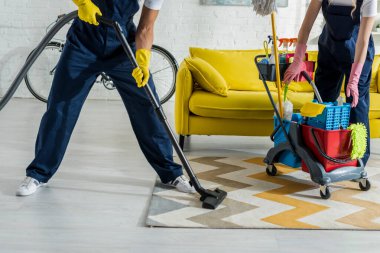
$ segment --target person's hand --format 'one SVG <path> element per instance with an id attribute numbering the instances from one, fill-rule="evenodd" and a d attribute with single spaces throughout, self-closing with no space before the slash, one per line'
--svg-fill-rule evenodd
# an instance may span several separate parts
<path id="1" fill-rule="evenodd" d="M 298 43 L 295 51 L 293 63 L 289 66 L 285 73 L 284 78 L 284 84 L 288 84 L 293 80 L 299 76 L 301 71 L 306 68 L 305 67 L 305 63 L 303 61 L 306 51 L 307 47 L 306 44 L 302 44 Z"/>
<path id="2" fill-rule="evenodd" d="M 351 68 L 351 72 L 350 76 L 349 81 L 346 88 L 346 95 L 347 97 L 351 97 L 352 95 L 352 100 L 351 107 L 355 107 L 357 106 L 359 97 L 358 86 L 359 81 L 363 67 L 363 64 L 359 63 L 353 63 Z"/>
<path id="3" fill-rule="evenodd" d="M 102 14 L 99 8 L 90 0 L 73 0 L 73 1 L 78 7 L 78 15 L 81 20 L 93 25 L 99 25 L 98 21 L 97 20 L 97 15 L 102 16 Z"/>
<path id="4" fill-rule="evenodd" d="M 149 68 L 151 55 L 151 51 L 147 49 L 138 49 L 136 52 L 136 60 L 138 64 L 138 67 L 137 67 L 133 70 L 132 75 L 136 81 L 138 87 L 140 88 L 145 86 L 148 82 L 150 76 L 149 72 Z"/>

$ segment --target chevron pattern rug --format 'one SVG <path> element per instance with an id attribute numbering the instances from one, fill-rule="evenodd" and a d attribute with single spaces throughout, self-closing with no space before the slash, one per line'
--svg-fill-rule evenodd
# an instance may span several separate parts
<path id="1" fill-rule="evenodd" d="M 146 223 L 148 226 L 167 227 L 212 228 L 280 228 L 303 229 L 338 229 L 361 230 L 380 230 L 380 157 L 372 157 L 367 166 L 367 170 L 372 187 L 368 192 L 360 191 L 358 183 L 350 182 L 337 183 L 331 186 L 332 197 L 328 200 L 321 199 L 319 193 L 319 187 L 310 180 L 309 175 L 300 170 L 278 165 L 279 175 L 275 177 L 267 176 L 263 162 L 263 157 L 254 157 L 196 157 L 190 159 L 191 166 L 195 170 L 202 185 L 206 188 L 213 188 L 218 187 L 228 192 L 227 199 L 215 210 L 202 209 L 198 194 L 184 194 L 168 188 L 157 182 L 153 194 Z"/>

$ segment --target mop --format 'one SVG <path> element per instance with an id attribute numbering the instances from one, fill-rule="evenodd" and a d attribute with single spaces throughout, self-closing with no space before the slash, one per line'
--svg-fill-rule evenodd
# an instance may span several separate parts
<path id="1" fill-rule="evenodd" d="M 254 11 L 259 15 L 264 16 L 266 16 L 272 13 L 277 11 L 275 0 L 252 0 L 252 3 L 254 7 Z"/>
<path id="2" fill-rule="evenodd" d="M 281 85 L 280 72 L 278 50 L 276 28 L 275 23 L 276 25 L 276 15 L 277 9 L 275 0 L 252 0 L 252 3 L 254 11 L 259 15 L 264 16 L 271 14 L 272 29 L 274 52 L 276 72 L 276 84 L 278 92 L 277 91 L 278 95 L 279 113 L 282 119 L 283 116 L 283 104 L 282 97 L 281 93 L 282 93 Z"/>

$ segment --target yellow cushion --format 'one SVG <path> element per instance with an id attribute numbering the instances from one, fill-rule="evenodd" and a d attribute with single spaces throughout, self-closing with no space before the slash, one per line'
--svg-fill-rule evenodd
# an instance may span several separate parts
<path id="1" fill-rule="evenodd" d="M 380 55 L 375 55 L 374 61 L 372 67 L 372 76 L 370 86 L 370 92 L 380 92 Z"/>
<path id="2" fill-rule="evenodd" d="M 218 71 L 208 63 L 200 58 L 195 57 L 193 58 L 189 58 L 185 59 L 188 67 L 194 77 L 195 81 L 204 89 L 215 94 L 222 96 L 227 96 L 227 92 L 228 90 L 226 81 L 224 79 Z"/>
<path id="3" fill-rule="evenodd" d="M 289 85 L 289 89 L 290 91 L 301 92 L 313 92 L 313 89 L 311 85 L 306 81 L 300 82 L 296 82 L 292 81 Z"/>
<path id="4" fill-rule="evenodd" d="M 215 50 L 199 48 L 190 48 L 190 55 L 193 57 L 197 57 L 201 58 L 206 61 L 214 67 L 224 78 L 226 80 L 230 90 L 263 90 L 263 85 L 259 78 L 258 70 L 254 62 L 255 55 L 262 54 L 265 52 L 262 50 Z"/>
<path id="5" fill-rule="evenodd" d="M 371 138 L 380 138 L 380 119 L 372 119 L 374 120 L 370 120 L 370 132 Z"/>
<path id="6" fill-rule="evenodd" d="M 369 119 L 380 119 L 380 93 L 370 93 L 370 106 Z"/>
<path id="7" fill-rule="evenodd" d="M 239 119 L 273 119 L 273 108 L 268 97 L 267 93 L 262 91 L 254 92 L 241 91 L 229 90 L 228 98 L 219 96 L 200 90 L 193 92 L 189 102 L 189 107 L 191 112 L 196 115 L 205 117 Z M 273 92 L 272 95 L 277 102 L 277 94 Z"/>

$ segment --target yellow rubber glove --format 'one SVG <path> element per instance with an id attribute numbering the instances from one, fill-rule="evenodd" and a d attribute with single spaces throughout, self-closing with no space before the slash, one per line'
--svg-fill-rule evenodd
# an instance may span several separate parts
<path id="1" fill-rule="evenodd" d="M 136 52 L 136 60 L 138 64 L 138 67 L 137 67 L 133 70 L 132 75 L 136 81 L 138 87 L 140 88 L 145 86 L 148 82 L 150 76 L 149 69 L 150 62 L 151 56 L 151 51 L 147 49 L 138 49 Z"/>
<path id="2" fill-rule="evenodd" d="M 102 14 L 99 8 L 90 0 L 73 0 L 73 1 L 78 7 L 78 15 L 81 20 L 93 25 L 99 25 L 98 21 L 97 20 L 96 15 L 102 16 Z"/>

